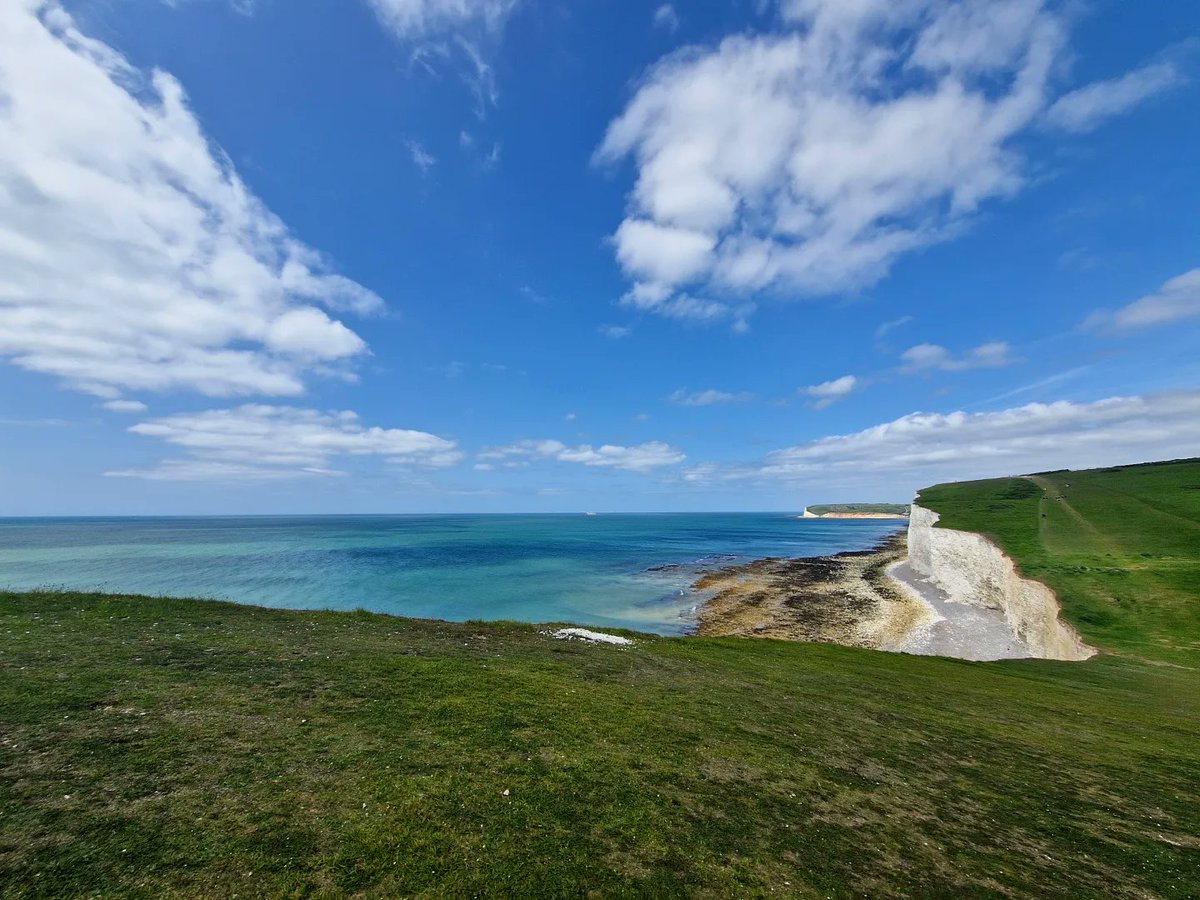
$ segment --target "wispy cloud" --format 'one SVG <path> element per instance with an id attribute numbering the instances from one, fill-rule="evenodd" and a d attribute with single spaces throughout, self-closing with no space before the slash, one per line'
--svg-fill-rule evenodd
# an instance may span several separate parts
<path id="1" fill-rule="evenodd" d="M 749 402 L 755 398 L 751 392 L 729 392 L 713 389 L 691 392 L 681 389 L 672 393 L 668 399 L 678 405 L 692 407 L 701 407 Z"/>
<path id="2" fill-rule="evenodd" d="M 517 0 L 367 0 L 383 24 L 399 38 L 405 40 L 427 39 L 479 29 L 494 33 L 502 29 L 507 19 L 517 5 Z"/>
<path id="3" fill-rule="evenodd" d="M 708 324 L 728 322 L 736 333 L 748 330 L 748 319 L 755 309 L 754 304 L 744 303 L 732 304 L 724 302 L 697 298 L 686 294 L 673 294 L 657 285 L 637 284 L 621 298 L 621 305 L 642 312 L 652 313 L 668 319 L 695 324 Z"/>
<path id="4" fill-rule="evenodd" d="M 876 340 L 881 340 L 893 331 L 911 323 L 915 320 L 913 316 L 909 315 L 905 315 L 882 323 L 875 329 L 875 336 Z"/>
<path id="5" fill-rule="evenodd" d="M 1181 84 L 1184 80 L 1181 71 L 1173 62 L 1165 61 L 1148 65 L 1113 79 L 1092 83 L 1060 97 L 1046 113 L 1046 120 L 1051 126 L 1073 132 L 1084 132 L 1092 130 L 1110 119 L 1124 114 L 1151 98 Z"/>
<path id="6" fill-rule="evenodd" d="M 362 426 L 355 412 L 328 412 L 292 407 L 251 404 L 229 409 L 217 409 L 153 419 L 130 427 L 131 433 L 154 438 L 186 450 L 187 457 L 168 459 L 153 468 L 112 471 L 106 475 L 157 480 L 269 480 L 317 475 L 340 474 L 330 466 L 337 457 L 378 457 L 397 464 L 441 467 L 454 464 L 463 456 L 454 442 L 420 431 Z"/>
<path id="7" fill-rule="evenodd" d="M 1011 348 L 1007 342 L 989 342 L 978 346 L 960 355 L 955 355 L 942 346 L 928 343 L 913 346 L 901 354 L 902 364 L 901 370 L 910 373 L 933 371 L 958 372 L 972 369 L 1001 367 L 1014 364 L 1021 361 L 1011 355 Z"/>
<path id="8" fill-rule="evenodd" d="M 929 483 L 1062 468 L 1083 468 L 1191 456 L 1200 444 L 1200 390 L 1143 396 L 1115 397 L 1089 403 L 1036 403 L 996 412 L 915 413 L 854 433 L 826 437 L 771 453 L 759 463 L 733 467 L 708 464 L 688 469 L 684 479 L 700 485 L 739 482 L 850 487 L 863 484 L 897 497 Z"/>
<path id="9" fill-rule="evenodd" d="M 861 380 L 853 375 L 846 375 L 835 379 L 801 389 L 800 392 L 811 399 L 810 406 L 815 409 L 824 409 L 848 396 L 861 386 Z"/>
<path id="10" fill-rule="evenodd" d="M 334 273 L 318 253 L 300 242 L 242 183 L 227 157 L 207 138 L 188 105 L 182 86 L 166 72 L 141 73 L 111 48 L 81 33 L 58 3 L 0 3 L 0 177 L 7 187 L 0 208 L 0 267 L 0 354 L 23 368 L 55 377 L 73 387 L 113 400 L 124 391 L 194 390 L 209 395 L 297 395 L 311 373 L 346 373 L 345 364 L 366 351 L 365 342 L 329 312 L 381 309 L 382 301 L 368 289 Z"/>
<path id="11" fill-rule="evenodd" d="M 669 3 L 664 3 L 657 8 L 653 15 L 653 22 L 654 26 L 670 33 L 674 33 L 679 28 L 680 22 L 679 16 L 673 5 Z"/>
<path id="12" fill-rule="evenodd" d="M 489 59 L 499 43 L 506 22 L 518 5 L 517 0 L 367 0 L 382 24 L 402 43 L 412 48 L 413 63 L 434 74 L 442 66 L 453 65 L 474 96 L 477 116 L 482 120 L 497 102 L 498 96 L 494 69 Z M 498 159 L 499 145 L 495 145 L 489 157 L 493 165 Z"/>
<path id="13" fill-rule="evenodd" d="M 978 406 L 983 406 L 1042 390 L 1046 388 L 1056 386 L 1078 378 L 1092 370 L 1092 366 L 1084 365 L 1060 372 L 1007 391 L 973 405 Z"/>
<path id="14" fill-rule="evenodd" d="M 1192 318 L 1200 317 L 1200 267 L 1169 280 L 1157 291 L 1139 299 L 1120 309 L 1110 312 L 1098 312 L 1087 319 L 1084 324 L 1086 328 L 1111 333 L 1124 333 Z"/>
<path id="15" fill-rule="evenodd" d="M 138 414 L 146 412 L 148 408 L 146 404 L 140 401 L 124 399 L 108 401 L 100 404 L 102 408 L 114 412 L 126 414 Z"/>
<path id="16" fill-rule="evenodd" d="M 426 151 L 422 144 L 415 140 L 409 140 L 407 144 L 414 164 L 421 170 L 422 174 L 427 174 L 430 169 L 437 163 L 438 159 Z"/>
<path id="17" fill-rule="evenodd" d="M 597 447 L 587 444 L 571 447 L 558 440 L 525 440 L 513 444 L 481 451 L 476 457 L 485 464 L 498 464 L 502 466 L 526 465 L 533 460 L 548 460 L 645 473 L 657 468 L 676 465 L 687 459 L 682 452 L 662 442 L 653 441 L 634 446 L 624 446 L 607 444 Z"/>

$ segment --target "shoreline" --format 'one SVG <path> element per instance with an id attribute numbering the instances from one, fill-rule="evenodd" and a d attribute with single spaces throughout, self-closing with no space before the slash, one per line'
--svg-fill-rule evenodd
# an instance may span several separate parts
<path id="1" fill-rule="evenodd" d="M 766 559 L 705 572 L 693 583 L 693 590 L 710 595 L 698 608 L 693 636 L 762 638 L 836 644 L 864 649 L 982 661 L 1037 657 L 1017 634 L 1001 609 L 954 601 L 935 585 L 913 571 L 909 563 L 906 533 L 899 532 L 870 550 L 846 552 L 822 557 Z"/>
<path id="2" fill-rule="evenodd" d="M 905 651 L 921 631 L 938 621 L 938 614 L 927 601 L 892 578 L 888 570 L 907 559 L 906 535 L 902 532 L 889 537 L 871 550 L 846 552 L 828 556 L 801 558 L 771 558 L 705 572 L 693 584 L 693 590 L 710 594 L 697 611 L 694 637 L 735 636 L 832 643 L 869 649 Z"/>

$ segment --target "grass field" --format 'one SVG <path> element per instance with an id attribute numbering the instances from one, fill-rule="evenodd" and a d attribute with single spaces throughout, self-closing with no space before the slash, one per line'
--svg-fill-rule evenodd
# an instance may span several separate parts
<path id="1" fill-rule="evenodd" d="M 366 614 L 291 612 L 205 602 L 68 594 L 0 594 L 0 896 L 118 895 L 469 896 L 671 895 L 1200 897 L 1200 682 L 1195 583 L 1199 492 L 1175 496 L 1172 485 L 1200 483 L 1200 463 L 939 487 L 922 494 L 948 525 L 992 532 L 1031 573 L 1062 590 L 1070 615 L 1104 654 L 1089 663 L 1022 661 L 983 664 L 772 641 L 635 637 L 632 649 L 554 642 L 534 626 L 404 620 Z"/>

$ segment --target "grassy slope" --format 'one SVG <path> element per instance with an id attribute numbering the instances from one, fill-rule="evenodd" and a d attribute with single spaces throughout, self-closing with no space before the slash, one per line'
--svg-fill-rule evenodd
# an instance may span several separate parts
<path id="1" fill-rule="evenodd" d="M 444 894 L 577 895 L 582 892 L 674 894 L 1200 896 L 1200 679 L 1194 666 L 1195 621 L 1165 594 L 1104 621 L 1078 620 L 1090 638 L 1117 652 L 1085 664 L 1032 661 L 980 664 L 767 641 L 638 638 L 634 649 L 559 643 L 524 625 L 430 623 L 371 615 L 278 611 L 203 602 L 55 594 L 0 594 L 0 894 Z M 1027 566 L 1089 566 L 1087 527 L 1053 509 L 1041 521 L 1036 497 L 1011 496 L 1013 481 L 926 491 L 925 500 L 961 527 L 980 503 L 992 506 L 985 523 Z M 1157 573 L 1166 587 L 1186 592 L 1188 564 L 1165 531 L 1156 550 L 1126 549 L 1111 557 Z M 1144 496 L 1118 517 L 1122 545 L 1143 540 L 1130 515 L 1155 523 L 1164 512 L 1194 523 L 1193 511 Z M 1088 593 L 1091 574 L 1063 573 L 1075 614 L 1106 607 Z"/>

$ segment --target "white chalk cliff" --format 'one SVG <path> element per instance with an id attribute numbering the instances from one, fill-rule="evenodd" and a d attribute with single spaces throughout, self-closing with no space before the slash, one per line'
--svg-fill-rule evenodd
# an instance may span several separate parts
<path id="1" fill-rule="evenodd" d="M 908 531 L 908 555 L 911 569 L 945 593 L 949 600 L 1002 611 L 1015 635 L 1035 657 L 1078 661 L 1091 657 L 1096 651 L 1084 643 L 1072 627 L 1059 618 L 1060 609 L 1055 595 L 1047 586 L 1019 575 L 1013 561 L 991 540 L 976 533 L 934 527 L 939 518 L 937 513 L 913 504 Z"/>

